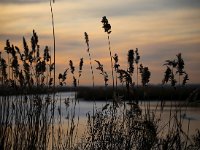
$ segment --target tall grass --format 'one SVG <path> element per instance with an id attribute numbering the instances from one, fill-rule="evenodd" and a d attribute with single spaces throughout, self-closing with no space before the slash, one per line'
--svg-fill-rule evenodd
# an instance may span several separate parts
<path id="1" fill-rule="evenodd" d="M 52 122 L 52 149 L 54 148 L 53 145 L 54 147 L 53 141 L 54 143 L 54 137 L 53 139 L 54 133 L 53 134 L 54 130 L 54 125 L 53 127 L 54 119 L 54 107 L 55 91 L 55 86 L 56 80 L 55 82 L 56 77 L 55 76 L 56 64 L 55 60 L 56 62 L 56 55 L 55 51 L 56 47 L 55 49 L 56 45 L 55 31 L 54 20 L 53 9 L 52 4 L 52 0 L 48 1 L 50 2 L 50 6 L 51 16 L 52 25 L 53 41 L 53 48 L 54 60 L 54 64 L 53 62 L 54 66 L 53 65 L 54 69 L 54 76 L 53 80 L 54 78 L 53 82 L 54 80 L 53 84 L 54 82 L 53 86 L 54 84 L 53 88 L 54 92 L 53 100 L 51 105 L 52 111 L 52 119 L 53 117 Z M 53 0 L 53 4 L 55 1 L 56 0 Z"/>
<path id="2" fill-rule="evenodd" d="M 54 89 L 55 87 L 55 78 L 56 80 L 55 75 L 55 70 L 56 70 L 55 66 L 56 62 L 55 63 L 56 59 L 56 55 L 55 51 L 56 47 L 56 41 L 55 32 L 54 17 L 53 13 L 52 0 L 50 0 L 50 8 L 51 12 L 52 26 L 53 41 L 53 47 L 54 61 Z M 55 3 L 55 0 L 53 0 L 53 3 Z"/>
<path id="3" fill-rule="evenodd" d="M 102 21 L 101 22 L 103 23 L 103 27 L 101 27 L 105 29 L 104 30 L 107 34 L 108 43 L 109 51 L 110 58 L 111 64 L 112 77 L 112 81 L 113 91 L 114 91 L 115 84 L 113 83 L 115 82 L 114 79 L 113 63 L 113 58 L 111 48 L 110 37 L 111 29 L 111 25 L 109 23 L 107 18 L 106 17 L 105 15 L 103 18 L 102 16 Z"/>
<path id="4" fill-rule="evenodd" d="M 87 33 L 88 32 L 84 32 L 86 45 L 87 45 L 87 50 L 89 57 L 90 63 L 90 67 L 92 75 L 92 85 L 94 89 L 95 84 L 94 81 L 95 81 L 94 77 L 94 73 L 92 64 L 92 60 L 90 52 L 89 38 L 89 37 Z"/>

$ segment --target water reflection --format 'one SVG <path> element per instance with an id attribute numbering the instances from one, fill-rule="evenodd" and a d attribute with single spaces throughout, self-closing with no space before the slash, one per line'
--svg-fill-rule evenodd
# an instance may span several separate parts
<path id="1" fill-rule="evenodd" d="M 101 110 L 104 105 L 105 107 L 106 101 L 96 101 L 95 103 L 92 101 L 85 101 L 84 99 L 80 99 L 76 101 L 75 100 L 75 93 L 71 92 L 62 92 L 56 94 L 56 98 L 57 102 L 56 104 L 56 108 L 61 108 L 62 120 L 66 120 L 68 118 L 67 115 L 69 115 L 69 111 L 71 113 L 75 112 L 75 116 L 79 116 L 79 122 L 81 126 L 81 127 L 86 126 L 87 121 L 87 117 L 86 114 L 88 113 L 92 114 L 93 112 L 93 108 L 95 108 L 95 110 Z M 182 119 L 182 126 L 184 131 L 187 132 L 188 124 L 189 123 L 190 128 L 189 133 L 190 135 L 195 133 L 196 129 L 200 129 L 200 108 L 198 107 L 181 107 L 181 115 L 179 111 L 177 114 L 179 116 L 177 117 Z M 163 109 L 161 109 L 161 102 L 159 101 L 151 101 L 150 104 L 150 111 L 154 113 L 157 118 L 160 119 L 161 128 L 165 126 L 168 122 L 170 118 L 175 113 L 176 109 L 175 105 L 177 105 L 181 103 L 176 101 L 170 102 L 172 101 L 166 101 Z M 139 103 L 139 105 L 143 111 L 142 110 L 143 114 L 146 107 L 149 102 L 144 102 L 144 101 Z M 69 99 L 69 107 L 66 108 L 65 101 Z M 59 116 L 58 110 L 54 115 Z M 167 130 L 163 130 L 164 132 L 166 131 L 167 133 Z M 80 130 L 80 131 L 85 129 L 84 128 Z M 112 104 L 111 101 L 110 104 Z"/>

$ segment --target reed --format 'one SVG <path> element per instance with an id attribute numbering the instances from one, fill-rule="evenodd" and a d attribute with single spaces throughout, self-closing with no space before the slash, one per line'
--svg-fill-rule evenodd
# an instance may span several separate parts
<path id="1" fill-rule="evenodd" d="M 113 64 L 113 60 L 111 48 L 110 37 L 111 29 L 111 25 L 109 23 L 107 18 L 106 17 L 105 15 L 103 18 L 102 16 L 102 21 L 101 22 L 103 23 L 103 27 L 101 27 L 105 29 L 104 30 L 107 34 L 108 44 L 109 48 L 109 52 L 111 64 L 112 77 L 112 81 L 113 91 L 114 93 L 114 88 L 115 86 L 114 81 L 115 83 L 114 78 Z"/>
<path id="2" fill-rule="evenodd" d="M 89 57 L 90 63 L 90 67 L 92 75 L 92 83 L 93 89 L 95 86 L 95 82 L 94 84 L 95 80 L 94 77 L 94 73 L 92 64 L 92 60 L 90 52 L 89 38 L 89 37 L 87 33 L 85 32 L 84 31 L 86 46 L 87 44 L 87 50 Z"/>

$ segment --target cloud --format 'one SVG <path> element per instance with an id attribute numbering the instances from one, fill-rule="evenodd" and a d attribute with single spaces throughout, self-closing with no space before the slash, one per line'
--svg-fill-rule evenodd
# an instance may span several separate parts
<path id="1" fill-rule="evenodd" d="M 84 3 L 81 1 L 72 1 L 66 2 L 66 5 L 72 5 L 77 6 L 75 10 L 74 7 L 69 8 L 69 10 L 73 12 L 74 13 L 78 12 L 77 13 L 81 12 L 87 15 L 93 16 L 95 17 L 105 15 L 111 17 L 121 17 L 129 15 L 134 16 L 138 16 L 151 13 L 155 14 L 159 12 L 165 11 L 169 11 L 183 9 L 181 10 L 188 9 L 197 9 L 200 7 L 200 3 L 199 0 L 190 0 L 192 1 L 184 0 L 175 0 L 177 1 L 171 0 L 128 0 L 124 1 L 118 0 L 102 1 L 97 1 L 85 0 Z"/>
<path id="2" fill-rule="evenodd" d="M 44 2 L 49 0 L 1 0 L 0 3 L 4 3 L 5 5 L 5 3 L 10 4 L 8 3 L 12 4 L 17 3 L 15 4 L 20 4 L 27 3 L 25 4 L 30 3 L 39 3 Z"/>

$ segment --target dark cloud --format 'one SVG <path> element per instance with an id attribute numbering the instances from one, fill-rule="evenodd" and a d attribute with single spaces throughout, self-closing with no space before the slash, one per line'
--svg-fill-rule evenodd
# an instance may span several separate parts
<path id="1" fill-rule="evenodd" d="M 49 2 L 49 0 L 0 0 L 0 5 L 1 3 L 6 4 L 23 4 L 34 3 L 38 3 Z"/>
<path id="2" fill-rule="evenodd" d="M 104 14 L 108 16 L 113 17 L 132 15 L 141 15 L 151 13 L 157 13 L 161 11 L 167 11 L 171 12 L 172 10 L 183 9 L 195 9 L 200 7 L 200 1 L 198 0 L 189 0 L 191 1 L 185 0 L 144 0 L 142 1 L 131 1 L 125 2 L 127 1 L 112 3 L 107 3 L 107 5 L 104 5 L 104 3 L 96 2 L 98 3 L 91 6 L 93 7 L 88 6 L 83 8 L 84 9 L 83 12 L 90 12 L 91 15 L 97 16 Z"/>

